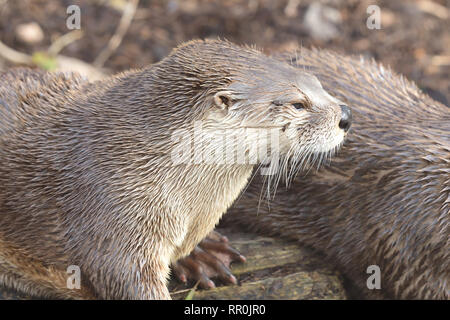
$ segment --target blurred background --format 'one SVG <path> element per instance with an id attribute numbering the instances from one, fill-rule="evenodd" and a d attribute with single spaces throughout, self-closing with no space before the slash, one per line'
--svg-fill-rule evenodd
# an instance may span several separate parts
<path id="1" fill-rule="evenodd" d="M 157 62 L 169 53 L 172 48 L 185 41 L 195 38 L 224 38 L 239 43 L 253 44 L 269 53 L 311 46 L 331 49 L 343 53 L 372 57 L 412 80 L 433 97 L 447 105 L 450 100 L 449 72 L 450 68 L 450 0 L 375 1 L 335 0 L 247 0 L 83 0 L 0 0 L 0 70 L 13 65 L 28 64 L 51 70 L 60 68 L 60 64 L 73 68 L 108 74 Z M 381 10 L 381 29 L 370 29 L 366 26 L 368 5 L 378 5 Z M 80 30 L 69 30 L 66 24 L 68 17 L 67 8 L 74 4 L 80 7 Z"/>

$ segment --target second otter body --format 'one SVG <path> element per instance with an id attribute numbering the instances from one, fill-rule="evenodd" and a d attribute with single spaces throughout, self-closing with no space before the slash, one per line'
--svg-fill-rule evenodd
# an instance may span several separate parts
<path id="1" fill-rule="evenodd" d="M 272 234 L 299 241 L 325 253 L 331 263 L 339 267 L 359 288 L 364 296 L 375 298 L 450 299 L 450 109 L 426 96 L 412 83 L 376 63 L 323 50 L 303 50 L 291 61 L 298 67 L 309 71 L 319 78 L 325 89 L 352 106 L 355 119 L 351 135 L 337 156 L 332 159 L 330 165 L 310 174 L 298 176 L 290 190 L 279 190 L 269 206 L 260 202 L 261 181 L 255 179 L 240 200 L 226 217 L 227 223 L 248 227 L 266 234 Z M 374 271 L 370 266 L 379 266 L 380 288 L 368 289 L 367 281 Z"/>
<path id="2" fill-rule="evenodd" d="M 186 162 L 185 153 L 177 163 L 173 157 L 192 142 L 185 137 L 197 136 L 201 145 L 215 133 L 227 144 L 242 146 L 241 128 L 272 129 L 278 134 L 281 158 L 298 162 L 303 150 L 308 150 L 308 155 L 326 153 L 337 148 L 342 143 L 349 126 L 349 110 L 338 100 L 327 94 L 314 76 L 266 56 L 256 50 L 221 41 L 193 41 L 181 46 L 161 62 L 148 68 L 127 72 L 103 81 L 88 84 L 76 75 L 51 74 L 33 71 L 12 71 L 0 74 L 0 216 L 0 282 L 33 295 L 62 298 L 99 298 L 158 299 L 169 298 L 166 283 L 170 263 L 187 254 L 209 233 L 246 184 L 257 161 L 241 163 L 215 162 Z M 67 288 L 68 266 L 79 266 L 82 281 L 81 290 Z M 268 139 L 254 138 L 243 150 L 245 154 L 253 154 L 251 149 L 269 145 Z M 208 131 L 195 132 L 195 125 L 199 120 Z M 218 146 L 200 149 L 207 153 Z"/>

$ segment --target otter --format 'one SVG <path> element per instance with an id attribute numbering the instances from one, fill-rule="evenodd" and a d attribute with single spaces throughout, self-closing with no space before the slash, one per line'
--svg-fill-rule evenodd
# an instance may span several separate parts
<path id="1" fill-rule="evenodd" d="M 450 299 L 450 232 L 449 228 L 450 188 L 450 111 L 448 107 L 434 100 L 419 90 L 415 84 L 385 67 L 367 59 L 347 56 L 325 50 L 309 50 L 304 48 L 296 54 L 278 56 L 301 70 L 305 70 L 315 75 L 329 93 L 352 106 L 355 121 L 346 143 L 328 165 L 297 177 L 289 190 L 280 189 L 268 205 L 260 202 L 261 180 L 257 176 L 242 197 L 224 217 L 226 226 L 243 226 L 254 231 L 294 240 L 324 253 L 332 264 L 338 267 L 356 287 L 356 297 L 380 299 Z M 367 268 L 372 265 L 380 267 L 380 289 L 369 289 L 366 282 L 373 272 Z"/>
<path id="2" fill-rule="evenodd" d="M 342 144 L 351 124 L 351 111 L 344 103 L 328 94 L 313 75 L 264 54 L 256 49 L 219 40 L 196 40 L 181 45 L 162 61 L 146 68 L 128 71 L 91 84 L 76 74 L 49 73 L 27 70 L 10 70 L 0 75 L 0 283 L 35 296 L 55 298 L 101 299 L 170 299 L 166 284 L 170 264 L 189 253 L 209 233 L 246 185 L 256 165 L 269 164 L 269 180 L 273 186 L 286 169 L 313 158 L 327 158 Z M 81 276 L 81 288 L 72 290 L 67 284 L 69 267 L 78 268 Z M 211 158 L 230 148 L 242 152 L 245 161 Z M 268 149 L 268 155 L 259 157 L 259 148 Z M 274 135 L 279 139 L 272 145 Z"/>

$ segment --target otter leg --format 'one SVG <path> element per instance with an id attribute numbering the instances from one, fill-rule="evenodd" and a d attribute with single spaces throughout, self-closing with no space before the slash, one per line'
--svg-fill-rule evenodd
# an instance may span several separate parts
<path id="1" fill-rule="evenodd" d="M 170 294 L 167 287 L 167 279 L 168 279 L 170 270 L 169 263 L 165 263 L 161 261 L 163 259 L 159 259 L 155 261 L 151 261 L 147 268 L 141 269 L 141 274 L 142 276 L 141 283 L 137 284 L 141 287 L 144 287 L 144 291 L 138 292 L 138 296 L 131 298 L 134 299 L 157 300 L 171 300 Z M 165 259 L 163 260 L 169 261 L 169 259 Z"/>
<path id="2" fill-rule="evenodd" d="M 174 263 L 172 267 L 176 278 L 180 281 L 185 283 L 188 281 L 199 281 L 199 286 L 205 289 L 214 288 L 215 284 L 210 278 L 217 278 L 226 284 L 236 284 L 237 280 L 232 274 L 230 270 L 230 264 L 233 262 L 244 262 L 247 260 L 238 251 L 230 246 L 227 238 L 214 230 L 202 241 L 198 245 L 189 256 L 183 258 Z"/>
<path id="3" fill-rule="evenodd" d="M 92 258 L 88 256 L 76 259 L 87 263 L 80 263 L 81 273 L 86 275 L 89 282 L 98 296 L 102 299 L 148 300 L 167 300 L 171 299 L 167 286 L 167 280 L 169 276 L 170 268 L 170 260 L 173 250 L 167 241 L 153 238 L 147 242 L 151 245 L 144 245 L 145 238 L 143 237 L 133 245 L 138 248 L 134 251 L 129 244 L 124 242 L 111 243 L 110 247 L 114 247 L 119 249 L 112 254 L 100 254 L 97 250 Z M 126 237 L 115 239 L 119 241 Z"/>

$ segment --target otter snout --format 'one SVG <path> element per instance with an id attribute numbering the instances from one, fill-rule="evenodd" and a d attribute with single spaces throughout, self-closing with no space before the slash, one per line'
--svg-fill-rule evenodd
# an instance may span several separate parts
<path id="1" fill-rule="evenodd" d="M 348 106 L 344 105 L 340 105 L 341 111 L 341 119 L 339 123 L 339 128 L 343 129 L 346 132 L 350 129 L 352 120 L 352 114 L 351 110 Z"/>

